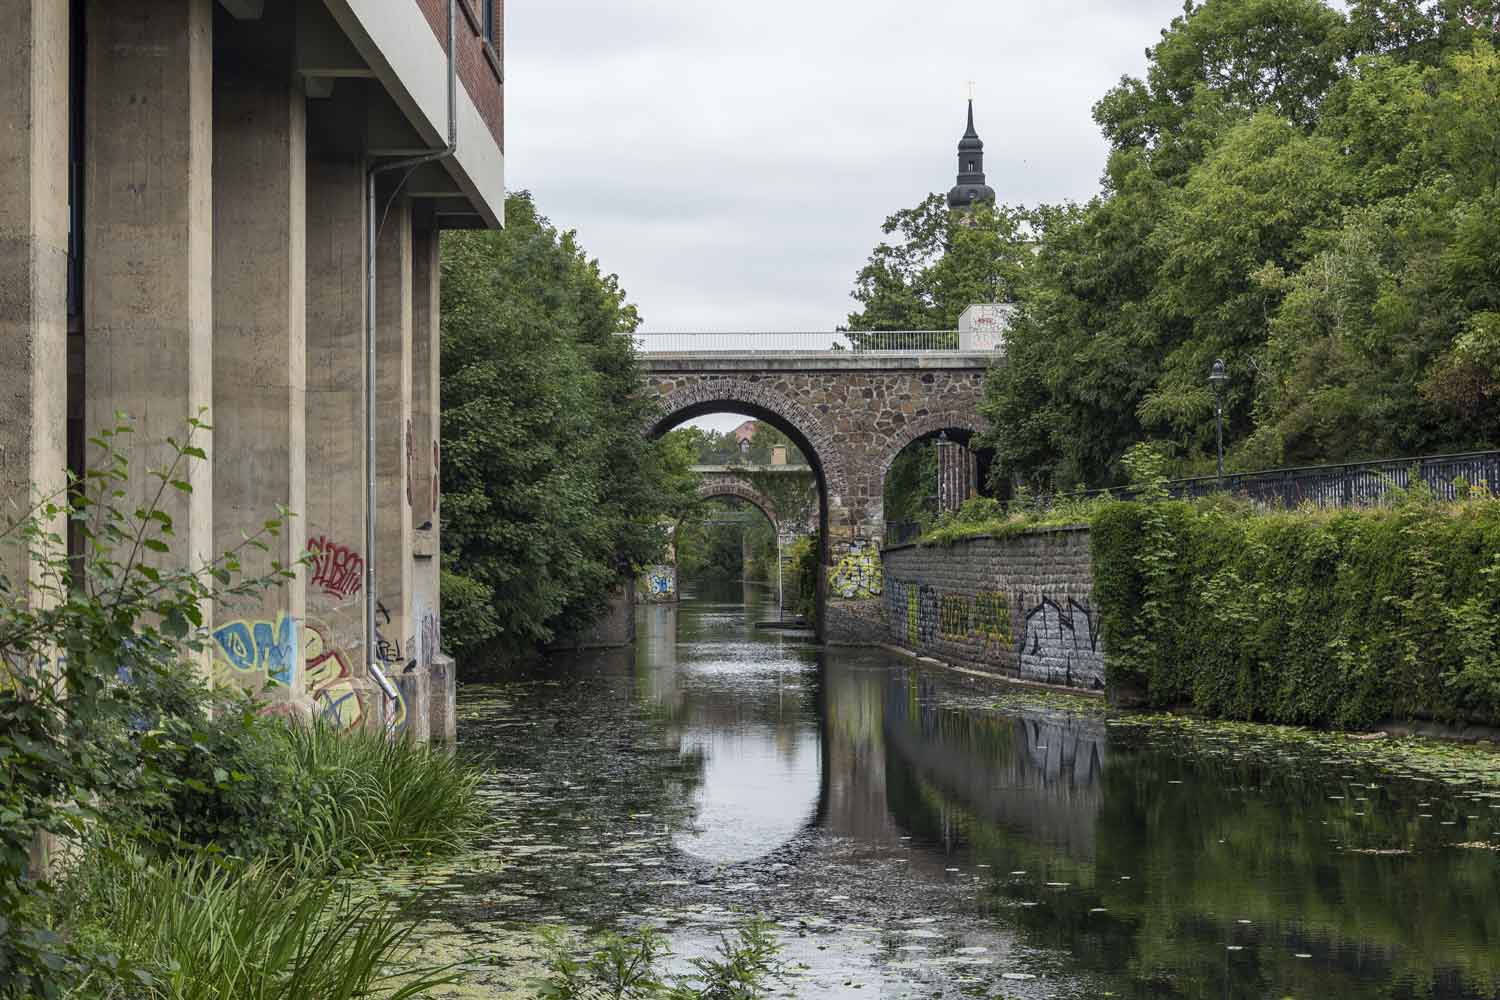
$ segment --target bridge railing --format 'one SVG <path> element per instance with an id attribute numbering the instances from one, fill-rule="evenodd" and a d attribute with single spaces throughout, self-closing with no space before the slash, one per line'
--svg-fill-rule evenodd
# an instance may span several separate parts
<path id="1" fill-rule="evenodd" d="M 680 353 L 779 353 L 845 351 L 856 353 L 906 353 L 959 351 L 959 333 L 955 331 L 805 331 L 777 332 L 745 331 L 741 332 L 691 332 L 637 333 L 632 335 L 638 352 L 647 354 Z"/>
<path id="2" fill-rule="evenodd" d="M 1460 492 L 1474 486 L 1500 497 L 1500 450 L 1276 469 L 1244 473 L 1226 473 L 1221 484 L 1215 475 L 1174 480 L 1164 483 L 1167 493 L 1174 498 L 1198 498 L 1222 492 L 1245 499 L 1260 507 L 1296 508 L 1306 503 L 1323 508 L 1369 506 L 1387 503 L 1398 493 L 1423 483 L 1436 499 L 1446 501 L 1461 499 Z M 1128 488 L 1046 496 L 1033 500 L 1046 508 L 1060 499 L 1097 497 L 1107 494 L 1126 500 L 1134 496 Z"/>

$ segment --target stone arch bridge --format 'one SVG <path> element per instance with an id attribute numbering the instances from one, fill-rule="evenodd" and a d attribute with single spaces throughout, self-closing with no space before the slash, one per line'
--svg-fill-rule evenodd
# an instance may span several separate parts
<path id="1" fill-rule="evenodd" d="M 884 479 L 899 452 L 915 442 L 941 435 L 963 447 L 989 427 L 979 410 L 988 369 L 1004 360 L 997 350 L 824 350 L 763 346 L 754 335 L 675 335 L 665 350 L 649 336 L 638 340 L 645 382 L 659 409 L 644 431 L 658 436 L 690 419 L 715 412 L 742 413 L 765 421 L 787 435 L 807 457 L 817 481 L 827 583 L 830 599 L 868 599 L 880 593 L 878 550 L 884 538 Z M 975 464 L 966 451 L 964 461 L 972 486 Z M 830 334 L 814 335 L 829 343 Z M 782 344 L 788 335 L 775 335 Z"/>

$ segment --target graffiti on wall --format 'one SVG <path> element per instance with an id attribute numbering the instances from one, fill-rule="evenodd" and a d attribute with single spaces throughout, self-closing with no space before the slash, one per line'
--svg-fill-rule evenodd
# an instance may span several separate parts
<path id="1" fill-rule="evenodd" d="M 440 651 L 440 619 L 430 608 L 424 606 L 419 613 L 419 629 L 416 646 L 418 662 L 425 665 L 431 664 Z"/>
<path id="2" fill-rule="evenodd" d="M 998 591 L 984 591 L 971 596 L 967 594 L 948 594 L 938 597 L 938 635 L 949 641 L 982 640 L 987 650 L 1009 648 L 1012 636 L 1008 595 Z"/>
<path id="3" fill-rule="evenodd" d="M 356 729 L 364 719 L 364 706 L 361 702 L 348 655 L 334 640 L 332 630 L 324 623 L 309 618 L 304 624 L 304 656 L 306 683 L 318 717 L 339 732 Z"/>
<path id="4" fill-rule="evenodd" d="M 435 519 L 438 515 L 440 492 L 440 449 L 438 441 L 434 440 L 432 444 L 432 471 L 430 497 L 430 516 Z"/>
<path id="5" fill-rule="evenodd" d="M 322 588 L 324 592 L 341 599 L 347 599 L 362 590 L 365 567 L 364 559 L 357 551 L 321 535 L 307 541 L 308 551 L 313 554 L 311 583 Z"/>
<path id="6" fill-rule="evenodd" d="M 647 585 L 650 593 L 659 597 L 670 596 L 675 589 L 674 575 L 669 570 L 656 569 L 647 576 Z"/>
<path id="7" fill-rule="evenodd" d="M 896 579 L 888 579 L 883 582 L 883 594 L 889 626 L 898 631 L 908 644 L 914 646 L 932 641 L 938 630 L 942 613 L 942 604 L 939 594 L 934 588 Z"/>
<path id="8" fill-rule="evenodd" d="M 408 723 L 408 709 L 404 693 L 398 684 L 393 683 L 392 688 L 395 693 L 394 698 L 386 698 L 386 728 L 389 733 L 396 735 L 402 734 L 406 731 Z"/>
<path id="9" fill-rule="evenodd" d="M 883 572 L 878 550 L 873 546 L 856 542 L 851 549 L 839 562 L 829 577 L 830 590 L 837 596 L 848 599 L 865 599 L 880 596 L 883 588 Z"/>
<path id="10" fill-rule="evenodd" d="M 385 626 L 385 630 L 389 630 L 392 618 L 384 603 L 377 603 L 375 636 L 376 640 L 376 655 L 390 673 L 399 670 L 404 663 L 400 640 L 387 640 L 381 625 Z"/>
<path id="11" fill-rule="evenodd" d="M 236 621 L 223 624 L 214 630 L 215 649 L 220 659 L 228 665 L 239 681 L 263 678 L 266 683 L 293 687 L 296 683 L 299 660 L 298 624 L 295 618 L 280 614 L 275 621 Z"/>
<path id="12" fill-rule="evenodd" d="M 946 593 L 910 580 L 886 579 L 884 600 L 888 625 L 893 635 L 913 649 L 939 641 L 979 646 L 977 658 L 1006 666 L 1014 653 L 1014 665 L 1024 677 L 1069 685 L 1103 686 L 1103 661 L 1098 640 L 1097 621 L 1087 598 L 1060 594 L 1029 595 L 1018 591 L 1013 596 L 997 590 L 974 593 Z"/>
<path id="13" fill-rule="evenodd" d="M 1085 675 L 1091 681 L 1102 680 L 1094 615 L 1087 601 L 1068 597 L 1053 598 L 1044 594 L 1037 603 L 1026 611 L 1017 648 L 1022 675 L 1060 681 L 1072 685 L 1076 674 Z"/>
<path id="14" fill-rule="evenodd" d="M 409 508 L 414 507 L 414 487 L 416 475 L 416 451 L 412 420 L 408 418 L 406 424 L 405 450 L 406 472 L 406 499 Z"/>

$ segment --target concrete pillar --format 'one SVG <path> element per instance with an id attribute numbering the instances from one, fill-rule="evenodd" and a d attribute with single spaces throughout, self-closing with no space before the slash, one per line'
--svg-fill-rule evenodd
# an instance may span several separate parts
<path id="1" fill-rule="evenodd" d="M 0 0 L 0 92 L 6 99 L 0 103 L 0 529 L 30 509 L 34 500 L 59 490 L 66 481 L 66 419 L 67 276 L 69 236 L 69 14 L 67 4 L 50 0 Z M 16 586 L 13 599 L 25 599 L 24 581 L 37 576 L 26 549 L 0 544 L 0 573 Z M 55 522 L 51 527 L 61 535 L 62 525 Z"/>
<path id="2" fill-rule="evenodd" d="M 305 548 L 306 188 L 306 99 L 293 68 L 294 28 L 291 5 L 271 4 L 259 20 L 237 22 L 221 9 L 213 83 L 213 284 L 214 298 L 213 395 L 214 451 L 213 456 L 214 544 L 217 551 L 232 549 L 283 506 L 294 513 L 265 552 L 247 551 L 241 560 L 247 576 L 263 577 L 297 562 Z M 218 608 L 216 676 L 280 700 L 306 697 L 302 656 L 306 574 L 299 570 L 296 579 Z M 253 656 L 242 655 L 248 633 Z"/>
<path id="3" fill-rule="evenodd" d="M 456 664 L 452 657 L 439 653 L 434 659 L 430 669 L 430 709 L 429 726 L 431 742 L 450 747 L 456 746 Z"/>
<path id="4" fill-rule="evenodd" d="M 366 241 L 363 136 L 349 124 L 363 122 L 363 95 L 360 87 L 340 80 L 329 98 L 309 101 L 306 216 L 307 313 L 306 430 L 306 537 L 314 558 L 307 582 L 307 616 L 304 642 L 307 683 L 319 714 L 337 728 L 380 728 L 384 718 L 384 697 L 368 674 L 364 635 L 365 538 L 364 321 Z"/>
<path id="5" fill-rule="evenodd" d="M 412 470 L 410 518 L 414 528 L 412 599 L 416 648 L 410 655 L 427 668 L 441 651 L 439 477 L 440 448 L 439 371 L 440 351 L 440 235 L 429 208 L 423 210 L 423 224 L 413 230 L 413 320 L 411 404 L 415 455 Z"/>
<path id="6" fill-rule="evenodd" d="M 377 239 L 376 350 L 377 354 L 376 461 L 377 476 L 376 547 L 377 601 L 377 655 L 393 678 L 415 657 L 415 623 L 411 614 L 413 529 L 412 524 L 412 471 L 416 461 L 416 444 L 411 405 L 413 302 L 413 250 L 411 201 L 399 196 L 385 215 Z M 384 207 L 388 197 L 382 192 L 379 202 Z"/>
<path id="7" fill-rule="evenodd" d="M 84 288 L 84 324 L 87 334 L 85 425 L 91 432 L 112 425 L 116 410 L 130 414 L 135 430 L 127 445 L 134 477 L 126 503 L 146 503 L 157 487 L 143 472 L 169 460 L 168 435 L 184 436 L 186 419 L 212 404 L 212 0 L 89 0 L 86 10 L 84 221 L 87 272 Z M 213 479 L 210 464 L 198 460 L 177 471 L 193 491 L 166 490 L 161 507 L 173 520 L 172 553 L 157 560 L 182 566 L 201 564 L 212 552 Z M 213 454 L 212 437 L 199 433 L 194 439 Z"/>
<path id="8" fill-rule="evenodd" d="M 958 510 L 973 494 L 976 483 L 976 458 L 970 450 L 957 442 L 951 441 L 944 436 L 936 444 L 938 475 L 937 493 L 939 513 L 948 513 Z"/>

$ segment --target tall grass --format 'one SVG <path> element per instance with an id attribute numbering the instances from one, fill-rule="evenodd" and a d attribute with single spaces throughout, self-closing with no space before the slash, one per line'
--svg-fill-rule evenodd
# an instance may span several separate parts
<path id="1" fill-rule="evenodd" d="M 216 842 L 179 845 L 175 852 L 112 832 L 106 823 L 78 855 L 56 898 L 56 925 L 85 952 L 107 957 L 67 994 L 73 998 L 153 1000 L 404 1000 L 455 978 L 440 971 L 408 968 L 404 961 L 414 923 L 400 909 L 345 875 L 366 861 L 456 853 L 477 830 L 484 810 L 477 792 L 479 772 L 449 752 L 387 739 L 384 733 L 339 733 L 319 724 L 310 728 L 266 727 L 253 738 L 267 741 L 267 765 L 305 792 L 294 837 L 263 856 L 243 858 Z"/>
<path id="2" fill-rule="evenodd" d="M 304 876 L 288 865 L 262 861 L 237 866 L 201 856 L 161 864 L 131 849 L 102 844 L 76 871 L 66 893 L 77 921 L 87 928 L 95 945 L 116 956 L 108 970 L 97 971 L 68 994 L 77 998 L 143 998 L 147 1000 L 404 1000 L 456 978 L 442 970 L 405 968 L 398 963 L 407 951 L 412 926 L 391 903 L 356 895 L 349 886 Z"/>
<path id="3" fill-rule="evenodd" d="M 287 728 L 283 734 L 296 771 L 309 777 L 315 804 L 309 811 L 311 823 L 297 849 L 303 856 L 298 867 L 330 860 L 338 863 L 404 855 L 448 854 L 460 850 L 477 829 L 484 810 L 477 792 L 479 772 L 449 752 L 403 742 L 392 742 L 384 734 L 359 731 L 340 734 L 320 724 L 309 728 Z"/>

